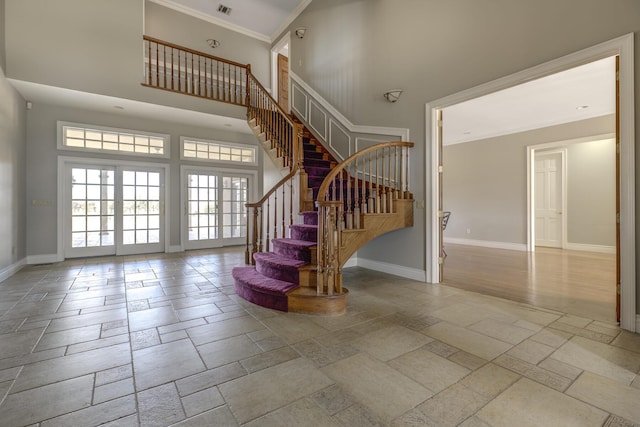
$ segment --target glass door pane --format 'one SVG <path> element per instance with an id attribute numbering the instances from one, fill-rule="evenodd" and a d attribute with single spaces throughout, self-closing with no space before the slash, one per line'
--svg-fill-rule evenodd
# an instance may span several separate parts
<path id="1" fill-rule="evenodd" d="M 234 176 L 225 176 L 222 178 L 223 186 L 223 201 L 222 218 L 223 238 L 239 244 L 243 242 L 246 236 L 247 224 L 246 209 L 245 205 L 248 195 L 248 180 L 246 177 Z"/>
<path id="2" fill-rule="evenodd" d="M 91 256 L 115 254 L 115 169 L 107 167 L 68 167 L 66 174 L 70 187 L 66 189 L 68 195 L 65 202 L 66 219 L 70 222 L 66 232 L 65 256 Z"/>
<path id="3" fill-rule="evenodd" d="M 117 253 L 150 253 L 164 250 L 163 237 L 163 219 L 162 210 L 163 196 L 162 187 L 163 175 L 160 171 L 138 170 L 126 168 L 121 171 L 122 193 L 122 214 L 121 247 Z"/>
<path id="4" fill-rule="evenodd" d="M 218 176 L 214 174 L 200 173 L 188 173 L 186 176 L 187 183 L 186 187 L 187 219 L 187 248 L 191 249 L 216 246 L 216 242 L 219 236 L 218 191 L 219 193 Z"/>

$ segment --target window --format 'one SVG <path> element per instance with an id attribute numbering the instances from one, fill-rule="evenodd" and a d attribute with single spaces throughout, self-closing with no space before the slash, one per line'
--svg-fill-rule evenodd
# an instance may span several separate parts
<path id="1" fill-rule="evenodd" d="M 75 150 L 109 152 L 115 152 L 119 154 L 151 156 L 158 157 L 169 157 L 168 145 L 170 136 L 162 134 L 154 134 L 137 131 L 89 126 L 78 124 L 62 122 L 58 122 L 59 132 L 58 148 Z"/>
<path id="2" fill-rule="evenodd" d="M 235 145 L 213 141 L 201 140 L 186 138 L 181 138 L 182 148 L 182 158 L 188 160 L 194 160 L 216 162 L 239 163 L 251 165 L 256 165 L 256 151 L 255 147 Z"/>

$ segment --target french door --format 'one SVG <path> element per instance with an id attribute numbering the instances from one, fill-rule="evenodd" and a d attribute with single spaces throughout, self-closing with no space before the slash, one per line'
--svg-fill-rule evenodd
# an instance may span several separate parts
<path id="1" fill-rule="evenodd" d="M 164 169 L 133 166 L 118 166 L 106 164 L 69 164 L 64 167 L 64 227 L 65 257 L 138 254 L 164 251 Z"/>
<path id="2" fill-rule="evenodd" d="M 237 173 L 222 172 L 209 169 L 184 169 L 183 174 L 183 184 L 184 222 L 183 233 L 186 249 L 199 249 L 244 244 L 246 240 L 247 226 L 246 209 L 245 204 L 248 200 L 252 183 L 252 175 Z"/>

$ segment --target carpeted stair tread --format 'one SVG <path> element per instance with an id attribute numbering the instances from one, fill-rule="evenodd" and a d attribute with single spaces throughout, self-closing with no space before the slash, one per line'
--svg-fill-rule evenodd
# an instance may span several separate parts
<path id="1" fill-rule="evenodd" d="M 306 264 L 307 262 L 303 260 L 299 260 L 287 257 L 271 252 L 254 253 L 255 267 L 257 272 L 269 278 L 290 282 L 298 284 L 299 282 L 299 275 L 298 268 Z"/>
<path id="2" fill-rule="evenodd" d="M 287 292 L 299 287 L 299 284 L 279 280 L 266 277 L 258 272 L 254 267 L 235 267 L 232 271 L 232 276 L 234 279 L 234 289 L 237 295 L 249 302 L 268 308 L 288 312 L 288 299 Z"/>
<path id="3" fill-rule="evenodd" d="M 299 213 L 303 218 L 303 223 L 309 225 L 318 225 L 318 212 L 316 211 L 303 211 Z"/>

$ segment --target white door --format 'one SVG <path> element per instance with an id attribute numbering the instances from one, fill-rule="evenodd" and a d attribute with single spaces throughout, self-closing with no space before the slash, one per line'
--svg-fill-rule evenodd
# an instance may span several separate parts
<path id="1" fill-rule="evenodd" d="M 248 201 L 249 189 L 251 177 L 243 174 L 220 173 L 215 171 L 197 170 L 186 170 L 183 176 L 183 188 L 185 204 L 185 228 L 183 232 L 186 238 L 185 249 L 195 249 L 244 244 L 246 240 L 247 222 L 245 203 Z"/>
<path id="2" fill-rule="evenodd" d="M 535 234 L 536 246 L 555 247 L 563 247 L 563 152 L 554 152 L 552 153 L 536 153 L 535 160 L 534 200 L 535 216 Z"/>
<path id="3" fill-rule="evenodd" d="M 67 164 L 64 173 L 65 184 L 64 193 L 64 228 L 65 258 L 110 255 L 138 254 L 164 251 L 164 169 L 99 165 Z"/>

